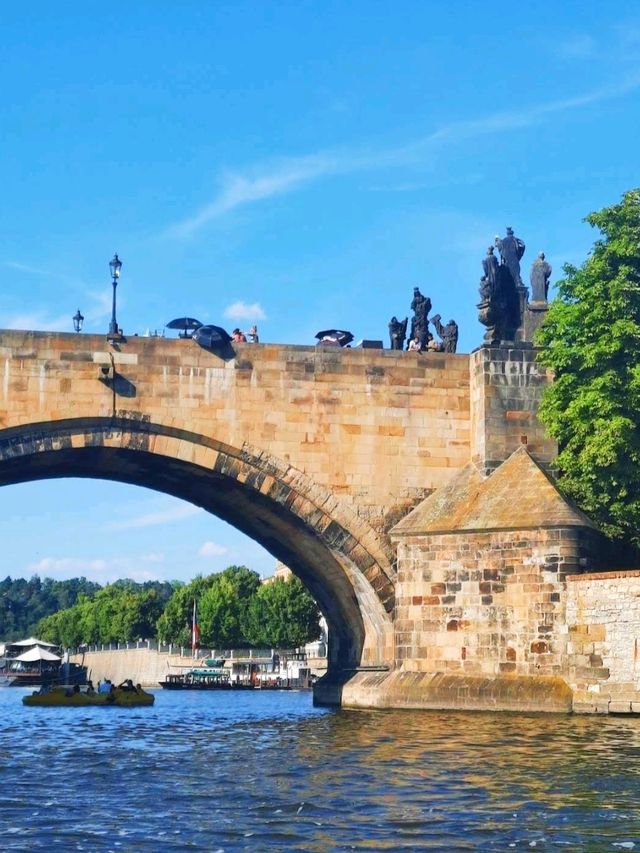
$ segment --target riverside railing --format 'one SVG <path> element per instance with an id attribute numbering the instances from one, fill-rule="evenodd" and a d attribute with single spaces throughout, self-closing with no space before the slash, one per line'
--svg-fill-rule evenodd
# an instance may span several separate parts
<path id="1" fill-rule="evenodd" d="M 281 649 L 199 649 L 194 653 L 191 648 L 172 644 L 164 644 L 154 640 L 146 639 L 140 639 L 136 641 L 93 644 L 84 644 L 69 650 L 69 655 L 80 655 L 101 652 L 113 652 L 131 650 L 152 650 L 162 654 L 173 655 L 194 660 L 205 660 L 209 658 L 242 661 L 240 660 L 257 661 L 271 660 L 276 655 L 282 657 L 293 657 L 301 653 L 297 650 Z"/>

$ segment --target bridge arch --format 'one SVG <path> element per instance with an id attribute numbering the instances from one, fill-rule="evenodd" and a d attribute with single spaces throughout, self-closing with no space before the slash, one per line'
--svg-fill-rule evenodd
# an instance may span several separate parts
<path id="1" fill-rule="evenodd" d="M 304 581 L 325 615 L 330 629 L 329 672 L 394 662 L 393 622 L 395 566 L 392 548 L 353 509 L 285 461 L 245 444 L 238 448 L 190 431 L 174 420 L 170 425 L 152 422 L 147 415 L 130 417 L 91 417 L 25 424 L 0 431 L 0 485 L 62 477 L 80 477 L 113 480 L 162 491 L 206 509 L 251 537 L 286 564 Z"/>

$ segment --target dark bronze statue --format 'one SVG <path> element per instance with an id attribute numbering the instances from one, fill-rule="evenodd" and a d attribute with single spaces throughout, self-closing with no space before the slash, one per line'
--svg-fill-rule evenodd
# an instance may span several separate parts
<path id="1" fill-rule="evenodd" d="M 548 298 L 549 281 L 552 271 L 551 265 L 546 261 L 544 252 L 540 252 L 537 258 L 533 263 L 530 274 L 531 294 L 531 300 L 534 302 L 546 302 Z"/>
<path id="2" fill-rule="evenodd" d="M 404 321 L 398 321 L 394 315 L 388 325 L 390 340 L 390 348 L 393 350 L 402 350 L 405 343 L 408 318 L 405 318 Z"/>
<path id="3" fill-rule="evenodd" d="M 429 336 L 428 325 L 429 320 L 428 315 L 431 309 L 432 305 L 430 298 L 421 294 L 419 288 L 414 287 L 414 296 L 410 306 L 415 315 L 412 317 L 411 326 L 410 339 L 412 340 L 417 338 L 420 350 L 424 350 L 426 346 Z"/>
<path id="4" fill-rule="evenodd" d="M 442 325 L 441 320 L 441 316 L 438 314 L 433 317 L 431 321 L 437 333 L 440 337 L 442 341 L 442 351 L 449 353 L 455 353 L 457 348 L 458 334 L 458 326 L 454 320 L 450 320 L 446 325 Z"/>
<path id="5" fill-rule="evenodd" d="M 495 276 L 492 280 L 486 273 L 494 266 L 489 259 L 493 253 L 488 252 L 487 256 L 483 261 L 483 268 L 485 272 L 480 283 L 479 321 L 487 328 L 484 339 L 486 343 L 497 344 L 503 341 L 513 341 L 521 324 L 520 302 L 516 283 L 509 268 L 506 263 L 502 263 L 492 270 Z"/>
<path id="6" fill-rule="evenodd" d="M 487 277 L 483 276 L 480 281 L 479 291 L 481 303 L 489 302 L 492 292 L 492 287 L 491 283 Z"/>
<path id="7" fill-rule="evenodd" d="M 498 248 L 501 258 L 501 264 L 506 266 L 509 270 L 516 286 L 523 286 L 520 271 L 520 261 L 524 254 L 525 250 L 525 245 L 523 241 L 515 236 L 511 227 L 507 227 L 506 232 L 506 236 L 502 239 L 496 236 L 495 240 L 495 244 Z"/>
<path id="8" fill-rule="evenodd" d="M 491 286 L 495 285 L 497 278 L 498 269 L 499 265 L 494 253 L 494 246 L 489 246 L 487 250 L 487 254 L 482 263 L 484 273 L 484 277 Z"/>

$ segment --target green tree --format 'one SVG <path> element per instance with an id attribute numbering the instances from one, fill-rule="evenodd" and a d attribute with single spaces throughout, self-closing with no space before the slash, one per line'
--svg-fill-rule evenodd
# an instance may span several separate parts
<path id="1" fill-rule="evenodd" d="M 37 627 L 37 633 L 44 639 L 70 647 L 85 643 L 104 643 L 133 641 L 141 637 L 155 636 L 155 625 L 163 610 L 164 598 L 156 588 L 145 588 L 129 582 L 125 584 L 113 584 L 99 590 L 92 600 L 81 593 L 75 605 L 41 619 Z"/>
<path id="2" fill-rule="evenodd" d="M 204 593 L 199 604 L 201 639 L 203 644 L 218 648 L 232 648 L 249 644 L 245 632 L 246 615 L 252 600 L 261 585 L 259 574 L 243 566 L 230 566 L 221 573 L 213 577 L 213 582 Z"/>
<path id="3" fill-rule="evenodd" d="M 612 538 L 640 546 L 640 189 L 624 193 L 620 203 L 589 215 L 585 220 L 602 233 L 582 267 L 565 265 L 565 278 L 557 284 L 558 294 L 551 306 L 536 341 L 543 347 L 539 360 L 554 371 L 555 381 L 545 392 L 539 416 L 559 443 L 558 467 L 561 487 Z"/>
<path id="4" fill-rule="evenodd" d="M 296 648 L 320 637 L 320 612 L 315 602 L 299 579 L 294 576 L 285 581 L 280 578 L 270 583 L 263 584 L 255 594 L 248 612 L 245 627 L 245 631 L 251 644 L 281 648 Z"/>
<path id="5" fill-rule="evenodd" d="M 192 616 L 194 600 L 199 604 L 204 592 L 214 581 L 215 575 L 204 577 L 199 575 L 188 584 L 175 581 L 173 593 L 156 623 L 157 636 L 160 641 L 166 643 L 171 643 L 187 647 L 191 645 Z M 198 618 L 200 626 L 201 619 L 199 614 Z"/>
<path id="6" fill-rule="evenodd" d="M 36 627 L 42 618 L 75 604 L 80 594 L 91 596 L 100 589 L 99 585 L 88 581 L 84 578 L 61 581 L 55 581 L 49 578 L 42 580 L 36 575 L 29 580 L 5 578 L 0 584 L 0 638 L 4 640 L 14 640 L 38 633 Z"/>

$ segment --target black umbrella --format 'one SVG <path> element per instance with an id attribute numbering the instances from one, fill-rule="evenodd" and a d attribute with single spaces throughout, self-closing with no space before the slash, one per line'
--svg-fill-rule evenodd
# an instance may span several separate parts
<path id="1" fill-rule="evenodd" d="M 179 337 L 187 338 L 192 336 L 193 331 L 201 327 L 202 323 L 196 319 L 189 317 L 181 317 L 170 321 L 165 328 L 182 330 Z"/>
<path id="2" fill-rule="evenodd" d="M 315 337 L 318 339 L 319 345 L 337 345 L 343 347 L 347 345 L 353 341 L 353 334 L 348 331 L 333 329 L 317 332 Z"/>
<path id="3" fill-rule="evenodd" d="M 230 336 L 223 328 L 213 325 L 201 325 L 193 332 L 192 339 L 204 348 L 209 349 L 223 348 L 229 344 L 231 340 Z"/>

